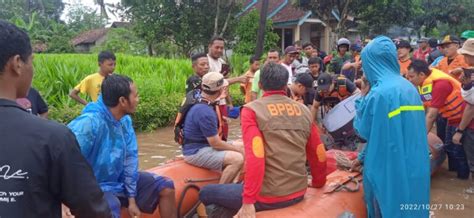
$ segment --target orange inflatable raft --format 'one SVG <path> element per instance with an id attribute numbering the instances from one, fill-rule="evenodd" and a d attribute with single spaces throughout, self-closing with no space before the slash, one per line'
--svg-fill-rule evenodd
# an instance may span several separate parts
<path id="1" fill-rule="evenodd" d="M 320 189 L 308 188 L 305 198 L 302 202 L 287 208 L 271 211 L 258 212 L 256 217 L 336 217 L 346 212 L 356 215 L 356 217 L 365 217 L 366 213 L 363 199 L 362 176 L 357 173 L 351 173 L 338 170 L 328 175 L 326 186 Z M 186 216 L 190 211 L 192 212 L 198 201 L 198 190 L 205 185 L 217 183 L 220 175 L 219 173 L 190 165 L 181 160 L 177 160 L 165 165 L 146 170 L 156 174 L 166 176 L 174 180 L 177 204 L 180 209 L 179 213 L 181 217 Z M 141 214 L 143 218 L 160 217 L 158 208 L 153 214 Z M 122 217 L 129 217 L 126 209 L 122 209 Z"/>

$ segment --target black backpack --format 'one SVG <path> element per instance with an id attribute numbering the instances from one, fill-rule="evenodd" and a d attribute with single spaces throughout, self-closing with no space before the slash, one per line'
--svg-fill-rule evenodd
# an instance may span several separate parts
<path id="1" fill-rule="evenodd" d="M 184 136 L 183 132 L 185 120 L 187 114 L 192 107 L 197 104 L 204 104 L 211 105 L 207 100 L 197 97 L 200 93 L 200 90 L 196 89 L 194 89 L 186 94 L 186 96 L 176 116 L 174 127 L 174 139 L 178 144 L 183 145 L 184 143 Z"/>

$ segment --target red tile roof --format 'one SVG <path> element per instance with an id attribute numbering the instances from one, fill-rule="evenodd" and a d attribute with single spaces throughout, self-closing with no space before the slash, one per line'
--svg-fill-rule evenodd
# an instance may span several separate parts
<path id="1" fill-rule="evenodd" d="M 292 5 L 291 0 L 286 1 L 287 2 L 282 9 L 278 7 L 282 6 L 285 2 L 285 0 L 270 0 L 269 3 L 268 11 L 268 15 L 270 15 L 276 11 L 277 9 L 281 9 L 271 18 L 273 22 L 278 23 L 290 21 L 296 21 L 304 17 L 307 12 L 296 7 Z M 262 2 L 264 1 L 258 0 L 258 2 L 242 14 L 246 14 L 249 11 L 256 9 L 260 11 L 262 6 Z M 252 0 L 248 0 L 244 5 L 244 8 L 251 3 L 252 3 Z"/>
<path id="2" fill-rule="evenodd" d="M 103 28 L 99 28 L 101 29 L 95 29 L 84 32 L 80 34 L 71 40 L 71 41 L 74 47 L 75 46 L 81 44 L 87 44 L 94 43 L 101 38 L 107 34 L 108 30 L 109 29 Z"/>
<path id="3" fill-rule="evenodd" d="M 299 20 L 304 17 L 307 13 L 307 11 L 301 10 L 301 9 L 294 6 L 290 2 L 272 18 L 273 22 L 277 23 L 280 22 L 295 21 Z"/>

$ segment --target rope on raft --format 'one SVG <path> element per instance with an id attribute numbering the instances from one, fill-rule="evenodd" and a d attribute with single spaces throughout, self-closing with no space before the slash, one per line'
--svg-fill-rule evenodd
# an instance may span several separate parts
<path id="1" fill-rule="evenodd" d="M 335 151 L 334 153 L 335 155 L 335 159 L 337 164 L 337 168 L 343 170 L 350 170 L 350 169 L 352 165 L 352 160 L 349 159 L 343 152 L 339 151 Z"/>

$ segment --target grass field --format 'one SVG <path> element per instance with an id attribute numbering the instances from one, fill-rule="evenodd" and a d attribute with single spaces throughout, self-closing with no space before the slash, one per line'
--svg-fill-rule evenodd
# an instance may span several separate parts
<path id="1" fill-rule="evenodd" d="M 142 131 L 147 130 L 151 130 L 168 125 L 173 120 L 180 103 L 185 94 L 185 81 L 193 73 L 190 60 L 178 59 L 167 59 L 152 57 L 133 56 L 117 54 L 117 62 L 116 73 L 126 75 L 132 78 L 138 87 L 140 98 L 140 102 L 136 114 L 134 114 L 134 124 L 137 130 Z M 39 90 L 42 95 L 50 106 L 50 118 L 59 122 L 66 123 L 78 115 L 83 107 L 68 97 L 68 92 L 86 76 L 98 71 L 97 54 L 37 54 L 34 59 L 35 75 L 33 81 L 33 87 Z M 239 75 L 243 73 L 246 65 L 246 57 L 234 55 L 230 60 L 234 70 L 233 75 Z M 242 102 L 242 98 L 239 92 L 238 86 L 234 85 L 231 89 L 231 93 L 236 102 Z"/>

